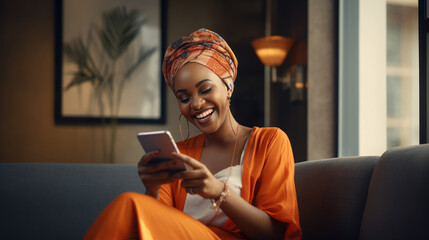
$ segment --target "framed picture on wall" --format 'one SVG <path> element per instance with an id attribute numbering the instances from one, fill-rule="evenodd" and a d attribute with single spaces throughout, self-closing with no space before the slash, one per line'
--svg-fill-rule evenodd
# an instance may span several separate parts
<path id="1" fill-rule="evenodd" d="M 137 123 L 150 124 L 165 123 L 165 101 L 164 90 L 165 86 L 161 69 L 161 65 L 165 35 L 165 23 L 164 18 L 165 0 L 147 0 L 143 1 L 127 0 L 56 0 L 56 20 L 55 99 L 55 123 L 60 124 L 98 124 L 114 120 L 120 123 Z"/>

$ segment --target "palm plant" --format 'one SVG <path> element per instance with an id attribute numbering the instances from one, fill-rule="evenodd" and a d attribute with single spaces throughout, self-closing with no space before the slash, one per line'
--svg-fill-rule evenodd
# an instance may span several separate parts
<path id="1" fill-rule="evenodd" d="M 77 70 L 71 74 L 73 75 L 72 79 L 65 89 L 66 90 L 84 83 L 89 83 L 93 86 L 94 96 L 98 103 L 99 109 L 99 113 L 102 119 L 103 152 L 105 161 L 112 163 L 115 162 L 115 146 L 119 109 L 123 91 L 125 84 L 129 81 L 132 74 L 147 58 L 155 52 L 156 48 L 147 48 L 141 44 L 137 59 L 133 63 L 126 67 L 125 71 L 118 73 L 115 68 L 118 61 L 127 51 L 132 43 L 140 33 L 140 30 L 147 21 L 143 14 L 137 10 L 132 10 L 128 11 L 126 7 L 122 6 L 111 9 L 103 14 L 101 29 L 94 26 L 90 28 L 86 43 L 79 37 L 65 44 L 63 49 L 66 59 L 77 65 Z M 97 57 L 102 60 L 98 62 L 94 61 L 93 51 L 91 51 L 92 44 L 100 43 L 102 50 Z M 110 119 L 110 139 L 106 139 L 106 119 Z M 109 109 L 109 116 L 105 115 L 105 104 L 104 99 L 107 99 L 107 106 Z M 97 41 L 94 43 L 92 33 L 95 28 Z"/>

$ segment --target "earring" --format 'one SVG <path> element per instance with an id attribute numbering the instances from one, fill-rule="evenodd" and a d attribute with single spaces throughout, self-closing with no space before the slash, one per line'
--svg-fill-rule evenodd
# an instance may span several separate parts
<path id="1" fill-rule="evenodd" d="M 181 118 L 183 115 L 184 114 L 180 114 L 178 120 L 179 125 L 179 129 L 183 143 L 184 141 L 186 145 L 187 143 L 187 141 L 189 137 L 189 122 L 186 118 L 187 124 L 187 136 L 186 141 L 183 137 L 181 126 Z"/>
<path id="2" fill-rule="evenodd" d="M 231 99 L 232 91 L 229 89 L 228 88 L 227 94 L 227 98 L 229 102 L 229 105 L 231 105 Z"/>

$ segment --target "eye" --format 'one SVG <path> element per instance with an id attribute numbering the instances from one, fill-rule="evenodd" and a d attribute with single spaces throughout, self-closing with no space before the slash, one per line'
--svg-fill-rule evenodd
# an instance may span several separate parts
<path id="1" fill-rule="evenodd" d="M 185 103 L 189 102 L 189 97 L 180 97 L 179 100 L 180 102 Z"/>
<path id="2" fill-rule="evenodd" d="M 211 88 L 207 88 L 207 89 L 201 91 L 202 94 L 206 94 L 210 92 L 212 89 Z"/>

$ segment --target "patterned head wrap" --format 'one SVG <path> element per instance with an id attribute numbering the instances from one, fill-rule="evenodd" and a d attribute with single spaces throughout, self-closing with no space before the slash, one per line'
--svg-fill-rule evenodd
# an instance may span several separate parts
<path id="1" fill-rule="evenodd" d="M 163 72 L 166 83 L 175 92 L 174 80 L 177 73 L 186 63 L 193 62 L 201 64 L 207 67 L 223 80 L 229 89 L 233 91 L 234 83 L 237 73 L 238 62 L 233 52 L 224 39 L 216 33 L 207 29 L 199 29 L 189 35 L 175 41 L 170 45 L 166 51 L 163 62 Z"/>

